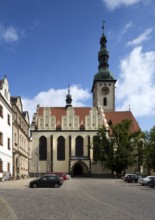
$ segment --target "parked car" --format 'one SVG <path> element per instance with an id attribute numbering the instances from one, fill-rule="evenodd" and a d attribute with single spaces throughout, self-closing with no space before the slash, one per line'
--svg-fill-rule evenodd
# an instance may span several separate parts
<path id="1" fill-rule="evenodd" d="M 45 175 L 41 177 L 41 178 L 33 180 L 29 183 L 29 187 L 31 188 L 42 187 L 51 187 L 58 188 L 63 184 L 61 178 L 56 175 Z"/>
<path id="2" fill-rule="evenodd" d="M 147 182 L 147 185 L 151 187 L 154 187 L 155 185 L 155 177 L 153 178 Z"/>
<path id="3" fill-rule="evenodd" d="M 141 175 L 133 174 L 126 174 L 124 178 L 124 181 L 130 183 L 134 183 L 132 182 L 137 183 L 140 176 Z"/>
<path id="4" fill-rule="evenodd" d="M 151 179 L 155 178 L 155 176 L 148 176 L 144 178 L 140 178 L 138 182 L 142 185 L 147 185 L 147 184 Z"/>
<path id="5" fill-rule="evenodd" d="M 70 175 L 63 172 L 49 172 L 49 174 L 54 174 L 62 178 L 64 179 L 62 180 L 67 180 L 71 178 Z"/>
<path id="6" fill-rule="evenodd" d="M 133 175 L 131 174 L 125 174 L 120 178 L 125 181 L 125 178 L 129 175 Z"/>

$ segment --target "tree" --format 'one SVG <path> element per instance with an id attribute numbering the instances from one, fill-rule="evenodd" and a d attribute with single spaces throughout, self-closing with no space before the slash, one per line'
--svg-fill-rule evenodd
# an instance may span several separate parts
<path id="1" fill-rule="evenodd" d="M 150 130 L 150 134 L 151 148 L 151 157 L 152 167 L 155 171 L 155 126 Z"/>
<path id="2" fill-rule="evenodd" d="M 155 171 L 155 126 L 149 131 L 151 132 L 145 132 L 144 135 L 144 144 L 145 142 L 144 147 L 144 165 L 147 169 L 148 174 L 150 173 L 151 169 L 154 169 Z"/>
<path id="3" fill-rule="evenodd" d="M 113 172 L 111 173 L 116 172 L 118 176 L 119 175 L 126 169 L 130 166 L 134 165 L 137 161 L 137 146 L 139 142 L 141 136 L 141 132 L 139 131 L 133 133 L 132 134 L 130 130 L 131 124 L 132 122 L 128 120 L 123 120 L 123 121 L 119 123 L 114 126 L 112 126 L 112 133 L 108 139 L 106 136 L 106 131 L 104 127 L 99 129 L 97 134 L 94 138 L 93 140 L 94 152 L 94 161 L 101 161 L 103 166 L 109 169 Z"/>

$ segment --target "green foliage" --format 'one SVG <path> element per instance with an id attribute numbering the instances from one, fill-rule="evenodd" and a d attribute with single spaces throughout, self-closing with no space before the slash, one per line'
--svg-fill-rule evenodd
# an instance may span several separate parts
<path id="1" fill-rule="evenodd" d="M 144 164 L 147 168 L 148 172 L 149 173 L 151 169 L 154 169 L 155 171 L 155 126 L 149 131 L 151 132 L 145 132 L 144 135 L 144 141 L 145 139 L 144 144 Z"/>
<path id="2" fill-rule="evenodd" d="M 97 135 L 94 137 L 93 141 L 94 151 L 94 161 L 101 161 L 104 166 L 105 167 L 109 169 L 113 172 L 115 171 L 117 174 L 121 174 L 122 171 L 133 165 L 136 161 L 135 156 L 137 156 L 137 146 L 141 146 L 139 141 L 143 134 L 139 131 L 132 134 L 130 130 L 131 126 L 131 121 L 127 120 L 125 120 L 120 123 L 119 123 L 114 126 L 112 126 L 112 134 L 109 139 L 106 136 L 106 132 L 105 128 L 101 128 L 99 129 Z"/>

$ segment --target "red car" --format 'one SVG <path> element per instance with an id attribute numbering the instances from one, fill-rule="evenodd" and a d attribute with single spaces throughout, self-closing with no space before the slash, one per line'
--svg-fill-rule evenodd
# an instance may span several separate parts
<path id="1" fill-rule="evenodd" d="M 70 175 L 67 174 L 63 172 L 49 172 L 49 174 L 54 174 L 62 178 L 64 180 L 62 181 L 70 179 Z"/>

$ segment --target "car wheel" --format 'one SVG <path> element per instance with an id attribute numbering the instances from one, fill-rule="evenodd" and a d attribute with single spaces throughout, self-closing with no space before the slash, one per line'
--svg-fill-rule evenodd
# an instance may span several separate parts
<path id="1" fill-rule="evenodd" d="M 54 186 L 54 188 L 59 188 L 59 184 L 57 183 L 55 183 Z"/>
<path id="2" fill-rule="evenodd" d="M 33 188 L 37 188 L 37 184 L 35 182 L 32 186 Z"/>

